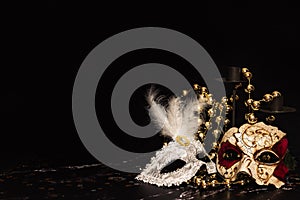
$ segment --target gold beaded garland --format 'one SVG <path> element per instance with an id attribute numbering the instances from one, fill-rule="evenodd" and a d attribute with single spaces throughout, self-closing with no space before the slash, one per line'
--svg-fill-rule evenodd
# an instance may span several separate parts
<path id="1" fill-rule="evenodd" d="M 199 99 L 200 100 L 207 103 L 212 106 L 206 110 L 208 115 L 208 121 L 205 120 L 201 121 L 202 126 L 200 127 L 198 131 L 195 135 L 202 143 L 205 138 L 207 133 L 213 134 L 216 139 L 221 135 L 230 123 L 230 120 L 227 118 L 222 116 L 222 112 L 226 112 L 224 113 L 227 114 L 232 110 L 232 106 L 227 103 L 232 102 L 239 99 L 238 95 L 236 95 L 234 100 L 232 95 L 229 99 L 227 97 L 223 97 L 220 102 L 216 102 L 213 98 L 213 95 L 209 93 L 207 87 L 201 87 L 197 84 L 194 84 L 194 90 L 197 90 Z M 248 123 L 253 124 L 257 123 L 258 119 L 255 115 L 255 111 L 260 110 L 264 102 L 269 102 L 273 100 L 273 98 L 281 96 L 281 93 L 277 91 L 274 91 L 270 94 L 265 94 L 261 100 L 254 100 L 251 96 L 255 88 L 250 82 L 253 77 L 252 73 L 250 72 L 248 68 L 242 68 L 242 73 L 244 77 L 248 80 L 248 84 L 244 90 L 248 95 L 248 99 L 242 103 L 248 108 L 248 112 L 245 115 L 245 119 Z M 216 177 L 216 173 L 209 175 L 205 174 L 201 170 L 200 174 L 191 179 L 188 183 L 193 183 L 200 187 L 204 189 L 210 187 L 215 187 L 218 185 L 226 185 L 229 189 L 232 185 L 237 184 L 243 185 L 251 181 L 245 178 L 241 180 L 233 181 L 228 180 L 230 179 L 224 179 L 220 180 L 220 177 Z M 212 160 L 216 158 L 219 144 L 216 140 L 212 145 L 214 150 L 208 154 L 208 158 Z M 266 118 L 266 122 L 267 121 L 271 123 L 275 120 L 275 116 L 271 115 Z M 208 132 L 208 130 L 212 129 L 212 121 L 218 124 L 218 128 Z M 241 87 L 243 85 L 241 83 L 237 86 Z M 203 112 L 203 110 L 199 108 L 199 112 Z M 225 128 L 221 127 L 224 123 Z M 216 120 L 211 121 L 213 117 Z"/>

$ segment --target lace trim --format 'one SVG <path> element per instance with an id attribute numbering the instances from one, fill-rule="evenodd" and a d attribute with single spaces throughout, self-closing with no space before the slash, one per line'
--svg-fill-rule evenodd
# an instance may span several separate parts
<path id="1" fill-rule="evenodd" d="M 177 186 L 191 179 L 195 175 L 202 165 L 206 163 L 197 159 L 196 156 L 199 152 L 207 154 L 204 149 L 202 143 L 199 141 L 192 141 L 189 146 L 182 146 L 176 142 L 172 141 L 168 145 L 163 147 L 161 150 L 157 151 L 155 156 L 151 158 L 151 162 L 147 164 L 145 168 L 135 179 L 140 180 L 146 183 L 154 184 L 158 186 L 167 186 L 169 187 L 173 185 Z M 185 161 L 187 163 L 183 167 L 172 172 L 164 173 L 159 173 L 165 166 L 178 159 Z M 210 168 L 212 167 L 210 162 Z M 215 164 L 213 167 L 215 168 Z"/>

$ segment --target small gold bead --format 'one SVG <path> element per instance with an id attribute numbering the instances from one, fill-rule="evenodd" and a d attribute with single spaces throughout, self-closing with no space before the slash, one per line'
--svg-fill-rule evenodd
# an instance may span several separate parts
<path id="1" fill-rule="evenodd" d="M 205 127 L 208 129 L 210 129 L 212 125 L 211 122 L 205 122 Z"/>
<path id="2" fill-rule="evenodd" d="M 214 159 L 216 157 L 216 153 L 211 153 L 209 157 L 210 159 Z"/>
<path id="3" fill-rule="evenodd" d="M 253 124 L 257 122 L 257 118 L 255 117 L 254 113 L 250 113 L 247 120 L 250 124 Z"/>
<path id="4" fill-rule="evenodd" d="M 201 132 L 200 131 L 199 136 L 202 140 L 203 139 L 205 135 L 203 134 L 205 133 Z"/>
<path id="5" fill-rule="evenodd" d="M 255 119 L 255 117 L 254 113 L 250 113 L 249 116 L 250 121 L 251 120 Z"/>
<path id="6" fill-rule="evenodd" d="M 255 89 L 255 88 L 252 84 L 248 84 L 246 90 L 245 88 L 245 92 L 250 93 L 254 91 Z"/>
<path id="7" fill-rule="evenodd" d="M 213 134 L 215 138 L 219 138 L 218 137 L 221 133 L 221 131 L 217 129 L 213 131 Z"/>
<path id="8" fill-rule="evenodd" d="M 244 185 L 245 183 L 242 179 L 240 183 L 242 185 Z"/>
<path id="9" fill-rule="evenodd" d="M 218 148 L 218 143 L 217 142 L 213 142 L 212 144 L 213 148 L 216 148 L 214 149 Z"/>
<path id="10" fill-rule="evenodd" d="M 252 77 L 252 73 L 248 71 L 249 72 L 245 72 L 244 75 L 244 77 L 248 79 L 249 81 Z"/>
<path id="11" fill-rule="evenodd" d="M 224 105 L 223 104 L 219 104 L 218 107 L 219 110 L 222 111 L 224 107 Z"/>
<path id="12" fill-rule="evenodd" d="M 226 104 L 228 102 L 228 98 L 226 97 L 222 97 L 221 103 L 222 102 L 224 104 Z"/>
<path id="13" fill-rule="evenodd" d="M 232 106 L 228 105 L 226 105 L 226 113 L 228 113 L 232 110 Z"/>
<path id="14" fill-rule="evenodd" d="M 205 87 L 201 87 L 201 93 L 203 94 L 207 94 L 208 93 L 208 89 Z"/>
<path id="15" fill-rule="evenodd" d="M 273 91 L 272 94 L 273 98 L 281 96 L 281 93 L 278 91 Z"/>
<path id="16" fill-rule="evenodd" d="M 229 119 L 225 119 L 224 122 L 225 125 L 227 125 L 231 122 L 230 121 Z"/>
<path id="17" fill-rule="evenodd" d="M 206 99 L 208 100 L 206 102 L 211 105 L 212 103 L 213 105 L 214 99 L 210 97 Z"/>
<path id="18" fill-rule="evenodd" d="M 212 98 L 213 96 L 213 94 L 209 93 L 207 94 L 206 95 L 207 98 Z"/>
<path id="19" fill-rule="evenodd" d="M 194 176 L 192 179 L 191 178 L 192 182 L 196 183 L 196 180 L 197 176 Z"/>
<path id="20" fill-rule="evenodd" d="M 195 181 L 196 184 L 199 185 L 200 185 L 201 181 L 201 180 L 202 179 L 197 177 Z"/>
<path id="21" fill-rule="evenodd" d="M 215 116 L 214 115 L 214 113 L 213 109 L 209 109 L 208 111 L 208 115 L 211 117 Z"/>
<path id="22" fill-rule="evenodd" d="M 225 181 L 227 187 L 230 188 L 231 186 L 230 185 L 230 181 L 231 180 L 227 179 Z"/>
<path id="23" fill-rule="evenodd" d="M 274 115 L 271 115 L 267 117 L 266 120 L 268 122 L 272 122 L 276 120 L 274 119 L 276 119 Z"/>
<path id="24" fill-rule="evenodd" d="M 243 74 L 250 71 L 249 70 L 248 68 L 247 68 L 242 68 L 242 72 Z"/>
<path id="25" fill-rule="evenodd" d="M 215 187 L 216 183 L 216 180 L 212 180 L 211 182 L 211 186 L 214 187 Z"/>
<path id="26" fill-rule="evenodd" d="M 246 107 L 247 106 L 251 106 L 254 100 L 252 99 L 247 99 L 245 102 Z"/>
<path id="27" fill-rule="evenodd" d="M 266 102 L 269 102 L 273 100 L 273 96 L 270 94 L 266 94 L 263 96 L 263 100 Z"/>
<path id="28" fill-rule="evenodd" d="M 221 116 L 217 116 L 215 121 L 217 121 L 215 122 L 219 124 L 223 119 L 223 117 Z"/>
<path id="29" fill-rule="evenodd" d="M 260 105 L 260 101 L 253 101 L 251 106 L 253 110 L 259 110 L 261 103 Z"/>
<path id="30" fill-rule="evenodd" d="M 207 184 L 206 184 L 205 180 L 202 180 L 201 182 L 201 186 L 204 188 L 206 188 Z"/>
<path id="31" fill-rule="evenodd" d="M 193 86 L 194 90 L 200 90 L 201 87 L 197 84 L 194 84 Z"/>

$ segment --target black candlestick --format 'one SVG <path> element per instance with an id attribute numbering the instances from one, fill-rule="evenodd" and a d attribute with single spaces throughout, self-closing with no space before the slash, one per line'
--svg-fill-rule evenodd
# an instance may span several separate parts
<path id="1" fill-rule="evenodd" d="M 296 110 L 296 109 L 292 107 L 284 106 L 284 98 L 281 94 L 280 96 L 276 97 L 270 102 L 269 102 L 264 106 L 260 109 L 260 111 L 266 113 L 271 114 L 275 114 L 288 113 L 295 112 Z"/>
<path id="2" fill-rule="evenodd" d="M 242 72 L 240 67 L 230 66 L 231 67 L 226 67 L 225 77 L 221 79 L 224 81 L 222 82 L 229 84 L 230 88 L 231 91 L 232 89 L 232 123 L 231 121 L 232 126 L 235 126 L 236 124 L 236 106 L 237 90 L 241 85 L 242 82 L 246 82 L 246 80 L 242 79 Z M 231 85 L 234 84 L 233 86 Z"/>

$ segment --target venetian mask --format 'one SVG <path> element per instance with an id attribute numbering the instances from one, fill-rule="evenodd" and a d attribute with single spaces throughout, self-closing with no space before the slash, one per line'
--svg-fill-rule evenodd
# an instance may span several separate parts
<path id="1" fill-rule="evenodd" d="M 137 180 L 141 180 L 144 182 L 157 185 L 158 186 L 177 186 L 191 179 L 197 172 L 204 163 L 207 169 L 208 173 L 216 173 L 215 163 L 211 162 L 206 163 L 200 160 L 196 157 L 198 153 L 202 153 L 205 151 L 202 145 L 199 141 L 192 141 L 187 145 L 182 145 L 177 142 L 173 141 L 168 144 L 168 145 L 163 147 L 161 150 L 157 151 L 155 156 L 151 159 L 150 163 L 146 165 L 145 169 L 136 177 Z M 179 160 L 181 164 L 174 168 L 174 162 Z M 165 169 L 171 166 L 173 164 L 173 170 L 165 171 Z"/>
<path id="2" fill-rule="evenodd" d="M 243 124 L 240 128 L 232 127 L 225 133 L 220 143 L 218 154 L 216 162 L 218 172 L 226 179 L 232 181 L 236 181 L 239 177 L 240 174 L 247 174 L 255 179 L 255 182 L 260 185 L 267 185 L 272 184 L 278 188 L 285 184 L 284 179 L 289 169 L 284 164 L 283 160 L 287 151 L 288 141 L 285 133 L 280 130 L 276 127 L 259 122 L 255 124 Z"/>
<path id="3" fill-rule="evenodd" d="M 207 103 L 203 99 L 191 98 L 185 99 L 181 97 L 174 97 L 170 99 L 168 107 L 163 106 L 154 100 L 157 94 L 150 90 L 148 101 L 150 106 L 148 110 L 151 118 L 156 123 L 158 127 L 162 127 L 161 131 L 162 135 L 166 136 L 172 139 L 168 144 L 158 151 L 157 150 L 156 154 L 135 179 L 148 183 L 155 184 L 159 186 L 167 186 L 178 185 L 191 179 L 197 173 L 201 166 L 205 164 L 208 173 L 216 173 L 215 163 L 210 160 L 205 162 L 197 158 L 197 155 L 208 155 L 205 150 L 202 143 L 198 140 L 195 139 L 195 133 L 197 133 L 199 126 L 205 123 L 204 119 L 201 118 L 200 111 L 206 107 Z M 176 166 L 176 162 L 181 164 Z"/>

